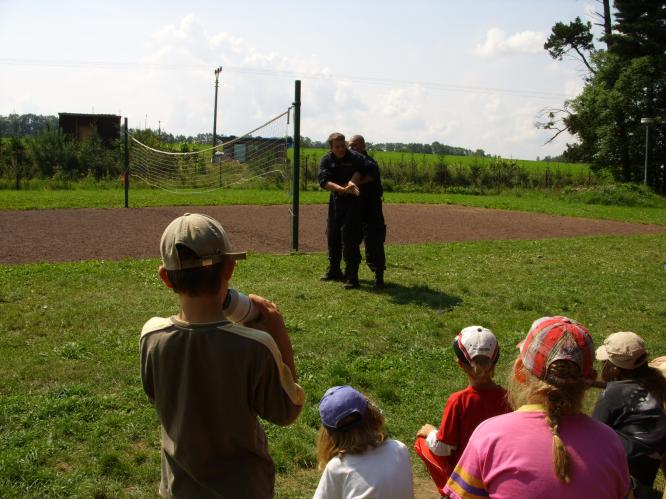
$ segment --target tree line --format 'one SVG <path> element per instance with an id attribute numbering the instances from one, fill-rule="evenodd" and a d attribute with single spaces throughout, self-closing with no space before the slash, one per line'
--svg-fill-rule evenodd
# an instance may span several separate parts
<path id="1" fill-rule="evenodd" d="M 657 191 L 666 192 L 666 3 L 662 0 L 615 0 L 611 9 L 610 0 L 600 0 L 601 12 L 597 13 L 597 23 L 603 34 L 596 41 L 592 29 L 592 23 L 577 18 L 569 23 L 557 22 L 544 46 L 554 60 L 561 60 L 566 56 L 573 56 L 580 61 L 584 70 L 584 88 L 580 95 L 564 102 L 561 106 L 544 109 L 536 126 L 554 132 L 551 140 L 566 131 L 575 136 L 577 141 L 567 145 L 564 155 L 567 160 L 588 162 L 595 170 L 608 169 L 615 179 L 625 182 L 644 182 L 647 169 L 647 183 Z"/>

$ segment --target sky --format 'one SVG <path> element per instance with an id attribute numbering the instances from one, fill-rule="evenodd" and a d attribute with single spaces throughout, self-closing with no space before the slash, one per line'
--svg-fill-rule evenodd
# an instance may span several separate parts
<path id="1" fill-rule="evenodd" d="M 584 66 L 573 58 L 554 62 L 542 46 L 557 21 L 587 20 L 602 7 L 596 0 L 483 0 L 338 1 L 302 0 L 208 1 L 0 0 L 0 116 L 13 113 L 56 114 L 60 112 L 119 114 L 128 118 L 130 128 L 152 128 L 187 135 L 213 131 L 215 68 L 222 66 L 218 98 L 218 134 L 243 134 L 285 111 L 294 102 L 294 80 L 301 79 L 301 135 L 323 141 L 334 130 L 349 135 L 360 133 L 370 142 L 438 142 L 511 158 L 532 159 L 561 153 L 574 138 L 563 134 L 547 146 L 551 133 L 534 127 L 542 109 L 561 106 L 565 99 L 574 97 L 583 89 Z"/>

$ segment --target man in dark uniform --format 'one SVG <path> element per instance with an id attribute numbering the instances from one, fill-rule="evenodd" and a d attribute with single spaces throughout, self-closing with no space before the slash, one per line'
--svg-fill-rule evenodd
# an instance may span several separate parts
<path id="1" fill-rule="evenodd" d="M 384 244 L 386 236 L 386 227 L 382 207 L 383 189 L 381 183 L 379 168 L 377 162 L 367 154 L 364 137 L 360 135 L 355 135 L 350 138 L 349 148 L 365 157 L 366 163 L 366 173 L 358 182 L 360 192 L 362 211 L 363 234 L 366 254 L 366 263 L 375 276 L 374 289 L 380 289 L 384 288 L 385 255 Z"/>
<path id="2" fill-rule="evenodd" d="M 344 288 L 349 289 L 359 288 L 358 269 L 361 261 L 360 244 L 362 238 L 361 207 L 358 187 L 352 179 L 360 179 L 365 172 L 366 163 L 363 156 L 347 149 L 344 135 L 340 133 L 332 133 L 328 139 L 330 150 L 321 160 L 319 166 L 319 183 L 321 187 L 331 192 L 329 199 L 327 229 L 329 267 L 325 275 L 320 278 L 326 281 L 345 281 Z M 345 274 L 341 272 L 340 263 L 343 258 L 346 266 Z"/>

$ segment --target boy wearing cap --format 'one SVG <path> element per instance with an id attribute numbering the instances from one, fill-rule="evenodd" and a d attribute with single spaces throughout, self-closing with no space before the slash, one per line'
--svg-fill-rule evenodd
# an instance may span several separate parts
<path id="1" fill-rule="evenodd" d="M 466 374 L 470 383 L 466 389 L 452 394 L 446 402 L 439 430 L 430 424 L 425 424 L 417 433 L 414 449 L 424 462 L 440 494 L 463 451 L 472 433 L 481 422 L 491 417 L 510 412 L 506 390 L 493 381 L 494 369 L 499 357 L 499 347 L 495 336 L 489 329 L 479 326 L 470 326 L 463 329 L 453 341 L 452 345 L 456 358 L 456 363 Z"/>
<path id="2" fill-rule="evenodd" d="M 666 380 L 660 371 L 648 364 L 648 354 L 643 338 L 632 332 L 618 332 L 608 336 L 596 352 L 596 359 L 602 362 L 601 379 L 607 382 L 605 390 L 600 394 L 593 412 L 593 417 L 613 428 L 621 440 L 627 456 L 630 472 L 636 483 L 635 494 L 637 498 L 653 496 L 652 488 L 658 470 L 663 460 L 666 449 L 666 414 L 664 410 L 666 399 Z"/>
<path id="3" fill-rule="evenodd" d="M 151 318 L 143 327 L 140 340 L 141 358 L 141 377 L 145 393 L 154 405 L 161 423 L 161 481 L 159 491 L 163 497 L 232 497 L 273 498 L 275 469 L 267 448 L 266 437 L 257 417 L 285 426 L 297 419 L 304 401 L 304 391 L 295 382 L 296 375 L 291 345 L 282 317 L 273 303 L 251 294 L 252 305 L 260 312 L 260 319 L 249 327 L 232 323 L 225 319 L 222 305 L 228 291 L 236 260 L 245 258 L 245 253 L 233 252 L 228 237 L 219 222 L 205 215 L 186 214 L 169 223 L 162 236 L 160 246 L 162 262 L 158 272 L 166 286 L 178 293 L 181 309 L 176 316 Z"/>

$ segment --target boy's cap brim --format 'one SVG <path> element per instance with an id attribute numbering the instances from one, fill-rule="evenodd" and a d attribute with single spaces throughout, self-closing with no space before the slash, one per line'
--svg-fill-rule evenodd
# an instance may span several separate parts
<path id="1" fill-rule="evenodd" d="M 224 229 L 218 221 L 206 215 L 186 213 L 172 221 L 163 232 L 160 243 L 160 249 L 163 265 L 168 270 L 183 270 L 204 267 L 218 263 L 227 258 L 237 260 L 246 258 L 246 252 L 238 252 L 232 251 L 232 245 Z M 178 246 L 184 246 L 193 252 L 198 257 L 181 262 L 178 252 Z"/>

